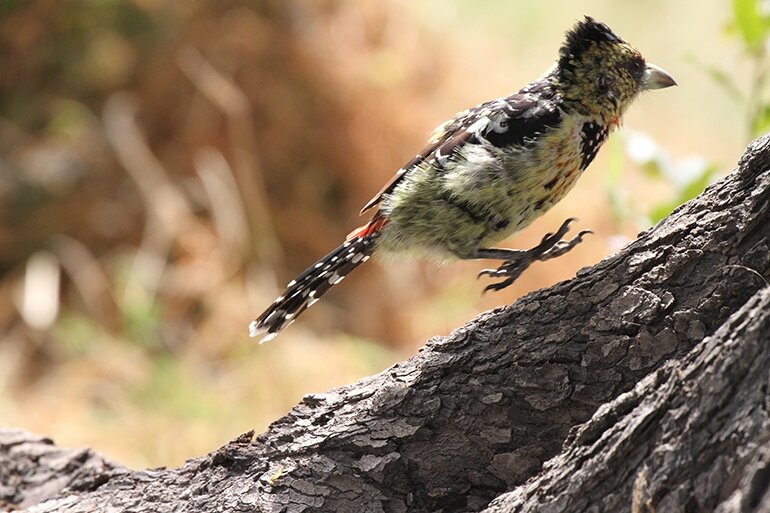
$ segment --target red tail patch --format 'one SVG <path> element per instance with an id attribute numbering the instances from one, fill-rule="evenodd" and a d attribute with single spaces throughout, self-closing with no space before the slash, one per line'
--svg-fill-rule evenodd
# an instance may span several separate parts
<path id="1" fill-rule="evenodd" d="M 387 223 L 387 217 L 376 217 L 369 222 L 367 224 L 357 228 L 348 234 L 345 240 L 350 240 L 357 237 L 364 237 L 372 234 L 381 230 L 383 226 Z"/>

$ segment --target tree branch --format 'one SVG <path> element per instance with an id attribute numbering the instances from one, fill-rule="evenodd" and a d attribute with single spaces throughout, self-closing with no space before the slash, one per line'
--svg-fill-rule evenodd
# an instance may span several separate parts
<path id="1" fill-rule="evenodd" d="M 38 494 L 14 473 L 14 462 L 23 455 L 11 455 L 0 436 L 0 475 L 8 501 L 26 507 L 35 504 L 34 512 L 167 511 L 476 512 L 510 489 L 492 508 L 502 511 L 540 500 L 530 482 L 515 488 L 540 472 L 542 463 L 560 453 L 571 428 L 589 420 L 600 405 L 615 400 L 669 360 L 681 360 L 668 364 L 639 387 L 605 408 L 570 437 L 566 451 L 535 479 L 542 480 L 554 472 L 554 465 L 586 465 L 573 453 L 617 437 L 616 457 L 606 463 L 605 481 L 618 483 L 617 489 L 586 472 L 585 479 L 553 488 L 569 506 L 573 490 L 592 490 L 582 504 L 603 512 L 603 504 L 632 504 L 630 482 L 639 484 L 637 511 L 645 511 L 648 497 L 655 508 L 664 497 L 682 497 L 681 504 L 715 504 L 715 502 L 689 502 L 691 496 L 712 485 L 665 488 L 668 479 L 677 484 L 679 473 L 658 481 L 659 470 L 669 464 L 646 459 L 651 454 L 665 455 L 655 420 L 676 414 L 674 404 L 687 416 L 689 409 L 701 407 L 676 400 L 696 392 L 679 383 L 699 383 L 691 365 L 707 365 L 692 358 L 709 345 L 727 344 L 734 329 L 737 344 L 744 333 L 740 319 L 757 318 L 759 334 L 768 338 L 765 318 L 744 311 L 752 305 L 759 309 L 767 298 L 756 293 L 766 287 L 770 275 L 770 136 L 752 143 L 739 164 L 738 170 L 674 213 L 619 253 L 579 272 L 575 279 L 527 295 L 512 305 L 483 314 L 448 336 L 431 340 L 417 355 L 377 375 L 323 394 L 309 396 L 252 442 L 250 432 L 207 456 L 192 460 L 177 470 L 129 471 L 108 465 L 104 480 L 73 478 L 65 489 Z M 711 447 L 698 437 L 718 436 L 704 430 L 732 421 L 730 418 L 702 418 L 701 424 L 662 426 L 660 429 L 692 429 L 693 447 Z M 660 414 L 638 424 L 632 412 L 652 406 L 641 392 L 649 387 L 660 398 Z M 751 361 L 729 368 L 740 374 L 722 379 L 713 376 L 709 386 L 742 390 L 734 379 L 754 368 Z M 723 469 L 737 468 L 741 456 L 712 454 Z M 720 448 L 749 448 L 754 431 Z M 767 386 L 745 399 L 747 403 L 764 396 L 764 404 L 750 403 L 767 412 Z M 760 469 L 752 475 L 766 476 L 759 451 L 754 466 Z M 638 463 L 645 462 L 648 469 L 644 479 Z M 558 505 L 547 511 L 572 511 Z M 701 466 L 695 452 L 690 464 Z M 8 475 L 19 485 L 5 485 Z"/>
<path id="2" fill-rule="evenodd" d="M 764 287 L 714 334 L 680 360 L 671 361 L 639 383 L 632 391 L 601 407 L 591 420 L 574 431 L 561 454 L 548 462 L 536 478 L 495 500 L 485 513 L 548 511 L 570 512 L 599 511 L 667 512 L 706 511 L 741 512 L 755 511 L 761 502 L 765 511 L 770 510 L 770 396 L 768 392 L 770 385 L 770 287 Z"/>

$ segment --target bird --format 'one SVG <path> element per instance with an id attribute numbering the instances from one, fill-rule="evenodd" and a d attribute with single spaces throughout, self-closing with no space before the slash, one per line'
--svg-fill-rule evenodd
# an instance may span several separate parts
<path id="1" fill-rule="evenodd" d="M 587 15 L 568 30 L 555 62 L 543 75 L 509 96 L 488 101 L 458 113 L 434 131 L 425 148 L 398 170 L 390 181 L 362 208 L 361 213 L 373 212 L 369 221 L 349 234 L 343 243 L 292 280 L 282 294 L 248 326 L 251 337 L 263 335 L 260 344 L 272 339 L 336 284 L 376 253 L 429 257 L 440 261 L 476 259 L 502 260 L 499 267 L 478 273 L 501 281 L 488 285 L 483 291 L 503 289 L 513 283 L 533 262 L 553 259 L 573 249 L 591 230 L 583 230 L 569 240 L 564 239 L 574 218 L 566 219 L 555 233 L 545 235 L 537 246 L 527 250 L 500 248 L 494 246 L 527 226 L 565 196 L 595 157 L 609 133 L 620 125 L 622 114 L 642 92 L 678 85 L 671 75 L 658 66 L 647 62 L 639 50 L 615 34 L 607 25 Z"/>

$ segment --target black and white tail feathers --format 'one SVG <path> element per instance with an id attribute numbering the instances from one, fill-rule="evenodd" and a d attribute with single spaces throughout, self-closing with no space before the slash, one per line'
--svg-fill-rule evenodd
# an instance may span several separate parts
<path id="1" fill-rule="evenodd" d="M 380 233 L 369 223 L 352 236 L 344 243 L 311 266 L 289 283 L 285 292 L 274 301 L 272 305 L 249 325 L 250 336 L 255 337 L 264 333 L 261 344 L 273 339 L 279 332 L 290 324 L 332 287 L 338 283 L 363 262 L 369 259 L 374 250 L 374 242 Z"/>

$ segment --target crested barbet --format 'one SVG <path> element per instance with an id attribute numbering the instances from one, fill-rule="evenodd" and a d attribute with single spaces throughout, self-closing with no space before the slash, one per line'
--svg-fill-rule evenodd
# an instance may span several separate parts
<path id="1" fill-rule="evenodd" d="M 676 85 L 674 79 L 661 68 L 646 62 L 640 51 L 620 38 L 605 24 L 587 16 L 568 31 L 556 62 L 544 75 L 512 95 L 477 105 L 460 113 L 437 128 L 423 151 L 398 170 L 394 177 L 363 207 L 361 213 L 374 210 L 370 221 L 352 232 L 344 243 L 296 277 L 270 307 L 250 324 L 250 336 L 264 335 L 263 342 L 271 339 L 329 290 L 374 253 L 402 253 L 446 259 L 490 259 L 503 261 L 499 268 L 480 272 L 502 280 L 486 287 L 497 291 L 511 284 L 533 261 L 543 261 L 562 255 L 579 243 L 588 230 L 582 231 L 570 240 L 563 240 L 573 219 L 566 220 L 555 234 L 547 234 L 537 246 L 527 250 L 497 248 L 492 245 L 523 229 L 564 197 L 591 162 L 612 129 L 618 126 L 625 110 L 641 92 Z"/>

